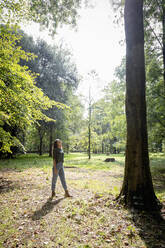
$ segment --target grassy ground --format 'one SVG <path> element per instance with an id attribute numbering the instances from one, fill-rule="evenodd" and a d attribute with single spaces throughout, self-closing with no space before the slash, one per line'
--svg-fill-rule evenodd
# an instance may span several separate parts
<path id="1" fill-rule="evenodd" d="M 120 206 L 113 200 L 119 192 L 123 178 L 124 164 L 124 155 L 115 155 L 116 162 L 112 163 L 104 163 L 105 155 L 94 155 L 90 161 L 85 154 L 76 153 L 65 156 L 65 170 L 67 181 L 70 191 L 73 196 L 72 198 L 64 198 L 62 188 L 58 179 L 57 188 L 57 197 L 52 200 L 50 198 L 51 171 L 52 161 L 49 157 L 45 155 L 41 157 L 35 154 L 31 154 L 24 156 L 20 156 L 13 160 L 0 160 L 0 247 L 10 248 L 19 247 L 35 247 L 39 248 L 50 247 L 97 248 L 116 247 L 157 248 L 165 247 L 165 223 L 143 213 L 139 214 L 131 213 Z M 151 169 L 153 177 L 154 186 L 157 196 L 165 204 L 165 156 L 161 154 L 151 154 Z M 163 207 L 161 215 L 165 216 L 165 210 Z"/>

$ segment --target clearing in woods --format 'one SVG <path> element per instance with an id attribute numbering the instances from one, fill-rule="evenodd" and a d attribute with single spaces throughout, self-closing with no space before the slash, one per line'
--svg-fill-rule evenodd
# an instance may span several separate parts
<path id="1" fill-rule="evenodd" d="M 145 213 L 130 212 L 119 205 L 114 201 L 115 197 L 119 192 L 123 178 L 124 164 L 124 155 L 115 155 L 116 162 L 110 163 L 103 162 L 106 157 L 105 155 L 93 155 L 91 161 L 88 160 L 86 154 L 80 153 L 66 155 L 65 162 L 65 172 L 69 190 L 73 196 L 72 198 L 63 198 L 64 194 L 59 179 L 57 185 L 57 197 L 50 200 L 51 191 L 50 189 L 52 160 L 45 155 L 41 157 L 32 154 L 21 156 L 13 160 L 0 160 L 0 247 L 10 248 L 13 247 L 26 247 L 47 248 L 51 247 L 96 248 L 116 247 L 158 248 L 165 247 L 165 222 Z M 151 166 L 155 190 L 160 200 L 165 204 L 165 157 L 162 153 L 157 155 L 151 154 Z M 163 206 L 162 211 L 162 216 L 165 216 L 165 209 Z"/>

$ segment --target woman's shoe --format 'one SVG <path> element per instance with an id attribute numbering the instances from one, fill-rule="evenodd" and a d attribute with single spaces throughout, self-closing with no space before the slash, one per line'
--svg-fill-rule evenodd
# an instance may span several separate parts
<path id="1" fill-rule="evenodd" d="M 52 198 L 55 197 L 55 191 L 52 191 Z"/>
<path id="2" fill-rule="evenodd" d="M 68 190 L 65 190 L 65 197 L 73 197 L 69 194 Z"/>

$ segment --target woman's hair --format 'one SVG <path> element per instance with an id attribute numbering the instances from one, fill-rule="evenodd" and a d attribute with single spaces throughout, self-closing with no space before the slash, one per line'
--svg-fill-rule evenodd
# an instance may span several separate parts
<path id="1" fill-rule="evenodd" d="M 54 159 L 55 155 L 55 149 L 58 148 L 57 143 L 59 142 L 63 142 L 59 139 L 57 139 L 53 142 L 52 149 L 52 155 Z"/>
<path id="2" fill-rule="evenodd" d="M 57 143 L 62 140 L 58 139 L 56 139 L 53 144 L 53 149 L 58 148 Z"/>
<path id="3" fill-rule="evenodd" d="M 53 142 L 52 149 L 52 154 L 54 158 L 54 153 L 56 148 L 58 148 L 57 143 L 62 140 L 59 139 L 57 139 Z"/>

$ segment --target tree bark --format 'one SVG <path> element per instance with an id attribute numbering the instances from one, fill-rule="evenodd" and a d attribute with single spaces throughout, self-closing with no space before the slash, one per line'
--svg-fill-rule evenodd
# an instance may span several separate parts
<path id="1" fill-rule="evenodd" d="M 165 88 L 165 4 L 163 0 L 162 3 L 162 19 L 163 33 L 163 72 L 164 86 L 164 90 Z"/>
<path id="2" fill-rule="evenodd" d="M 43 139 L 43 138 L 44 137 L 40 136 L 40 140 L 39 149 L 39 155 L 41 156 L 43 153 L 42 149 L 43 141 L 42 143 Z"/>
<path id="3" fill-rule="evenodd" d="M 41 156 L 43 153 L 43 149 L 42 151 L 43 147 L 43 136 L 41 128 L 39 126 L 38 130 L 39 136 L 39 155 Z"/>
<path id="4" fill-rule="evenodd" d="M 159 208 L 158 201 L 155 195 L 153 187 L 149 164 L 148 143 L 146 113 L 146 105 L 145 86 L 146 82 L 145 77 L 144 45 L 144 36 L 143 13 L 143 0 L 125 0 L 125 13 L 124 17 L 125 21 L 126 47 L 126 108 L 127 130 L 127 135 L 126 154 L 124 178 L 121 191 L 117 199 L 124 203 L 127 207 L 148 210 L 154 210 Z"/>
<path id="5" fill-rule="evenodd" d="M 53 136 L 53 125 L 50 124 L 50 127 L 49 132 L 50 130 L 49 137 L 49 157 L 52 157 L 52 150 Z"/>

